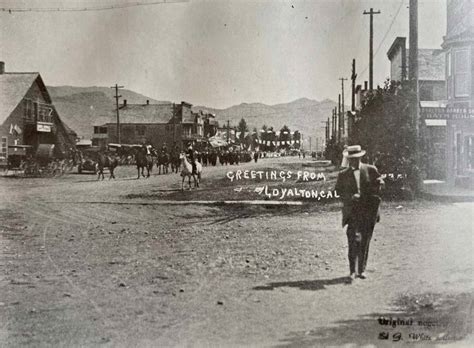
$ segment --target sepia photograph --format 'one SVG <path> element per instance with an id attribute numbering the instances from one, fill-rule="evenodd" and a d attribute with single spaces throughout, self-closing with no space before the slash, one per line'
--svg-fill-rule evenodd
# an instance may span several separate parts
<path id="1" fill-rule="evenodd" d="M 0 0 L 0 347 L 473 347 L 474 247 L 474 0 Z"/>

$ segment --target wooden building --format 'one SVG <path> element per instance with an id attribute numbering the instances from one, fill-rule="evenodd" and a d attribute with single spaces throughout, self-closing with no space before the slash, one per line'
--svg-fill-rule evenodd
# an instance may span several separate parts
<path id="1" fill-rule="evenodd" d="M 217 123 L 214 115 L 202 112 L 194 112 L 191 104 L 183 101 L 179 104 L 170 103 L 162 104 L 152 104 L 148 102 L 141 104 L 128 104 L 125 99 L 119 110 L 120 130 L 120 143 L 125 144 L 150 144 L 159 149 L 164 145 L 171 147 L 177 146 L 182 150 L 189 143 L 196 145 L 207 142 L 208 137 L 215 135 L 217 128 Z M 105 147 L 108 143 L 119 143 L 116 117 L 110 118 L 101 118 L 96 121 L 92 138 L 93 145 Z"/>
<path id="2" fill-rule="evenodd" d="M 5 72 L 5 63 L 0 61 L 0 165 L 6 165 L 9 154 L 16 153 L 18 149 L 8 147 L 14 145 L 30 145 L 34 152 L 40 144 L 55 144 L 55 155 L 62 156 L 75 146 L 76 134 L 66 125 L 62 122 L 54 106 L 43 80 L 38 72 Z"/>
<path id="3" fill-rule="evenodd" d="M 420 100 L 425 101 L 431 101 L 446 100 L 445 60 L 445 56 L 442 49 L 418 49 L 418 72 Z M 402 82 L 407 80 L 408 76 L 408 66 L 409 49 L 406 48 L 406 37 L 397 37 L 392 44 L 387 53 L 390 63 L 390 80 L 395 81 Z"/>

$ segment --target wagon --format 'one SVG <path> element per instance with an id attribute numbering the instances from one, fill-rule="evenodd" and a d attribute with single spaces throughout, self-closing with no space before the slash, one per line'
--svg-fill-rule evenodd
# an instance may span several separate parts
<path id="1" fill-rule="evenodd" d="M 73 161 L 71 160 L 62 159 L 55 157 L 54 152 L 55 144 L 39 144 L 35 153 L 31 153 L 31 150 L 27 155 L 23 167 L 25 176 L 40 177 L 52 177 L 61 175 L 72 169 Z"/>
<path id="2" fill-rule="evenodd" d="M 6 173 L 7 175 L 9 171 L 13 171 L 15 174 L 19 172 L 23 172 L 29 157 L 31 156 L 32 150 L 32 146 L 28 145 L 8 145 L 9 153 L 7 160 Z"/>

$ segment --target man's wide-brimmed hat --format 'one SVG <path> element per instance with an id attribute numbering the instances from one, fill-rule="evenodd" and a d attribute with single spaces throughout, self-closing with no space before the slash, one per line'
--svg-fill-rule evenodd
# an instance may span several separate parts
<path id="1" fill-rule="evenodd" d="M 347 157 L 348 158 L 358 158 L 364 156 L 366 153 L 366 151 L 362 149 L 360 145 L 351 145 L 353 146 L 349 146 L 343 151 L 343 155 Z"/>

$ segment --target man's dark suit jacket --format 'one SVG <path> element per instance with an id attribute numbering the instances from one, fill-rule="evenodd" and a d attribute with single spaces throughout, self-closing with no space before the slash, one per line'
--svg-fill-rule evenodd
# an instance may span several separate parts
<path id="1" fill-rule="evenodd" d="M 338 175 L 337 181 L 335 189 L 337 194 L 341 196 L 343 202 L 342 219 L 342 227 L 355 219 L 362 218 L 366 218 L 373 223 L 373 227 L 379 218 L 378 213 L 378 209 L 380 202 L 379 192 L 380 186 L 383 182 L 379 173 L 376 167 L 368 164 L 360 163 L 359 167 L 360 173 L 360 198 L 358 202 L 353 201 L 352 196 L 358 192 L 357 185 L 352 168 L 347 168 L 341 171 Z"/>

